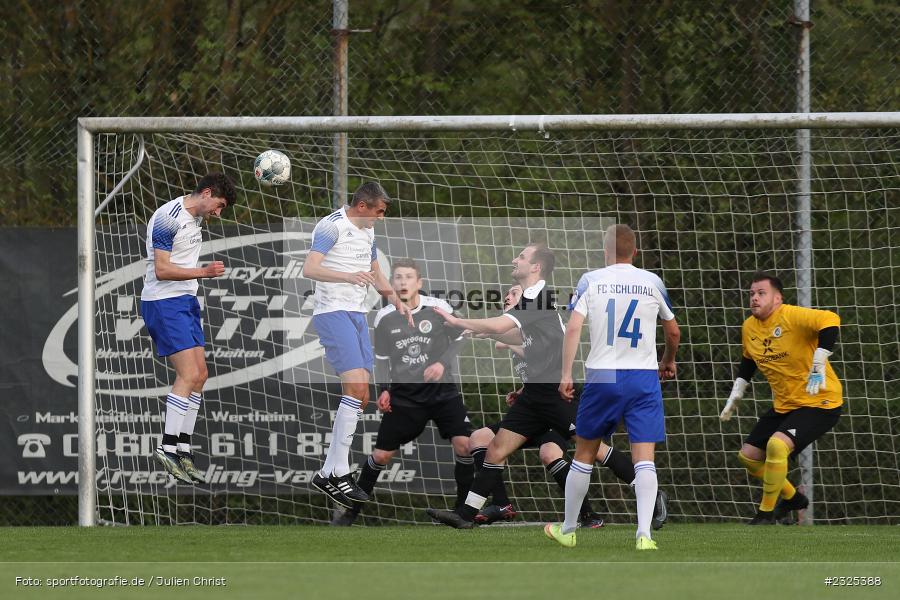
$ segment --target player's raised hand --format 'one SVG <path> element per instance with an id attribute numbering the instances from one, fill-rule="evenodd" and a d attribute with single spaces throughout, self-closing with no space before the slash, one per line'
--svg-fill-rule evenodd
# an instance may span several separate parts
<path id="1" fill-rule="evenodd" d="M 659 376 L 661 380 L 667 380 L 674 379 L 676 374 L 676 364 L 674 360 L 668 362 L 659 362 Z"/>
<path id="2" fill-rule="evenodd" d="M 412 309 L 397 298 L 396 297 L 396 301 L 394 305 L 399 315 L 406 317 L 408 325 L 414 329 L 415 325 L 413 318 Z"/>
<path id="3" fill-rule="evenodd" d="M 375 284 L 375 275 L 371 272 L 360 271 L 360 272 L 345 273 L 345 282 L 363 287 Z"/>
<path id="4" fill-rule="evenodd" d="M 741 377 L 739 377 L 735 380 L 733 388 L 724 408 L 720 414 L 720 421 L 728 421 L 737 410 L 739 401 L 741 400 L 749 383 Z"/>
<path id="5" fill-rule="evenodd" d="M 392 411 L 390 400 L 390 394 L 388 390 L 383 390 L 377 399 L 376 404 L 377 408 L 381 411 L 387 413 Z"/>
<path id="6" fill-rule="evenodd" d="M 562 399 L 565 400 L 570 403 L 574 396 L 574 382 L 571 375 L 562 375 L 559 386 L 559 393 Z"/>
<path id="7" fill-rule="evenodd" d="M 204 277 L 208 278 L 212 278 L 220 276 L 224 274 L 225 270 L 224 263 L 221 261 L 213 261 L 204 267 Z"/>

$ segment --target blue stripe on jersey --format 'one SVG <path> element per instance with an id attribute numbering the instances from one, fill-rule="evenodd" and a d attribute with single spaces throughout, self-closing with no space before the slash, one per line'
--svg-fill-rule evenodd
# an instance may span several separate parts
<path id="1" fill-rule="evenodd" d="M 310 250 L 325 254 L 334 246 L 337 241 L 339 233 L 336 224 L 326 220 L 319 223 L 313 233 L 313 241 Z"/>
<path id="2" fill-rule="evenodd" d="M 666 287 L 662 284 L 661 279 L 657 287 L 658 291 L 659 291 L 663 298 L 670 311 L 674 312 L 671 302 L 668 295 Z"/>
<path id="3" fill-rule="evenodd" d="M 173 247 L 174 239 L 179 227 L 176 219 L 168 214 L 158 214 L 153 227 L 152 234 L 152 242 L 153 248 L 171 252 Z"/>
<path id="4" fill-rule="evenodd" d="M 373 262 L 377 260 L 377 252 L 376 245 L 374 239 L 373 240 L 372 244 L 371 261 L 374 261 Z"/>
<path id="5" fill-rule="evenodd" d="M 588 279 L 586 274 L 580 278 L 573 296 L 568 306 L 568 310 L 574 310 L 575 306 L 580 298 L 585 292 L 588 286 Z"/>
<path id="6" fill-rule="evenodd" d="M 338 212 L 333 213 L 327 217 L 326 216 L 326 220 L 333 222 L 337 221 L 341 218 L 342 214 L 340 211 L 336 211 Z"/>
<path id="7" fill-rule="evenodd" d="M 170 216 L 176 217 L 180 212 L 182 207 L 181 204 L 176 204 L 173 208 L 169 213 Z"/>

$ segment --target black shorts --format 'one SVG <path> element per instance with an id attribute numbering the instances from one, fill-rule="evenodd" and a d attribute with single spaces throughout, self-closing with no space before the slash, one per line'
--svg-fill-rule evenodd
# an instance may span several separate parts
<path id="1" fill-rule="evenodd" d="M 780 432 L 789 437 L 795 444 L 791 456 L 795 455 L 833 428 L 838 421 L 842 411 L 840 407 L 832 409 L 824 409 L 812 407 L 802 407 L 786 413 L 776 413 L 774 408 L 762 415 L 744 442 L 765 451 L 769 438 L 776 432 Z"/>
<path id="2" fill-rule="evenodd" d="M 536 439 L 551 430 L 557 433 L 565 439 L 571 438 L 575 433 L 575 423 L 578 403 L 574 401 L 568 402 L 563 400 L 556 389 L 532 388 L 526 385 L 523 392 L 502 419 L 499 426 L 530 439 Z"/>
<path id="3" fill-rule="evenodd" d="M 462 397 L 458 395 L 421 404 L 409 403 L 392 404 L 392 412 L 384 413 L 378 431 L 375 446 L 378 450 L 392 451 L 407 443 L 416 439 L 424 430 L 429 420 L 434 421 L 442 438 L 447 439 L 458 436 L 470 436 L 472 429 Z"/>
<path id="4" fill-rule="evenodd" d="M 569 448 L 569 438 L 564 437 L 554 430 L 550 430 L 536 438 L 528 438 L 520 448 L 539 448 L 546 443 L 554 443 L 560 447 L 565 453 Z M 485 426 L 496 434 L 502 424 L 499 422 Z"/>

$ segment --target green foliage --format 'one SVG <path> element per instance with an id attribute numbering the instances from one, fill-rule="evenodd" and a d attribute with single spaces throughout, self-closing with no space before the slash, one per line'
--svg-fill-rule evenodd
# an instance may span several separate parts
<path id="1" fill-rule="evenodd" d="M 704 2 L 644 1 L 636 8 L 614 0 L 559 4 L 540 0 L 483 2 L 452 0 L 429 2 L 383 0 L 350 3 L 350 27 L 363 31 L 349 35 L 350 114 L 477 114 L 779 112 L 794 110 L 794 70 L 797 27 L 786 24 L 791 2 L 749 0 Z M 75 224 L 75 121 L 79 116 L 188 115 L 323 115 L 332 113 L 332 65 L 331 2 L 324 0 L 297 3 L 278 0 L 224 3 L 211 0 L 125 3 L 106 0 L 68 0 L 63 3 L 0 3 L 0 40 L 8 53 L 0 63 L 3 167 L 0 171 L 0 225 L 62 226 Z M 897 72 L 900 8 L 887 0 L 851 3 L 822 0 L 812 4 L 812 106 L 815 111 L 896 109 L 900 93 Z"/>

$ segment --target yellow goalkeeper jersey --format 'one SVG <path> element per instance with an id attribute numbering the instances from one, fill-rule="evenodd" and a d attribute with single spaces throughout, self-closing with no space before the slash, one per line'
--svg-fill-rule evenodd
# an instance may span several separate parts
<path id="1" fill-rule="evenodd" d="M 821 329 L 840 325 L 840 317 L 833 312 L 783 304 L 764 321 L 752 316 L 745 320 L 742 327 L 743 356 L 754 360 L 772 387 L 774 410 L 782 414 L 803 407 L 812 407 L 830 409 L 842 405 L 842 386 L 830 363 L 826 363 L 826 387 L 815 395 L 807 394 L 806 387 L 814 353 L 818 345 L 818 334 Z"/>

